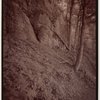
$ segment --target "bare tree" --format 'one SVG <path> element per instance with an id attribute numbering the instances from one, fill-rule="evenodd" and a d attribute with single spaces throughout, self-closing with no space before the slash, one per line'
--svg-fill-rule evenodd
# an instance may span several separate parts
<path id="1" fill-rule="evenodd" d="M 79 48 L 79 52 L 78 50 L 79 54 L 78 52 L 77 57 L 75 65 L 75 70 L 78 71 L 80 67 L 80 65 L 82 61 L 83 54 L 84 44 L 84 23 L 85 9 L 85 0 L 81 0 L 81 9 L 82 13 L 80 17 L 81 17 L 81 18 L 80 22 L 81 20 L 80 28 L 80 38 L 79 36 L 80 40 L 80 41 L 79 45 L 80 43 Z"/>

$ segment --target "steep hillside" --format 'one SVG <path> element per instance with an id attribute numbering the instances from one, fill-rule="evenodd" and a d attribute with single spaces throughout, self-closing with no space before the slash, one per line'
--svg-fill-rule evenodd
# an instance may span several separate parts
<path id="1" fill-rule="evenodd" d="M 4 0 L 3 3 L 3 49 L 3 95 L 4 100 L 96 100 L 96 43 L 95 20 L 95 0 L 8 0 L 10 1 Z"/>

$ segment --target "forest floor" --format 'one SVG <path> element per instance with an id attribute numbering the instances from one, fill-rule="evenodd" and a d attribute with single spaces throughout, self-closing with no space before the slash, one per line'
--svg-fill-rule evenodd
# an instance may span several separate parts
<path id="1" fill-rule="evenodd" d="M 63 51 L 55 50 L 49 47 L 29 40 L 25 41 L 20 39 L 15 39 L 11 38 L 9 42 L 6 40 L 4 40 L 4 52 L 3 59 L 4 57 L 3 64 L 4 62 L 3 71 L 3 79 L 4 95 L 3 93 L 4 100 L 14 100 L 96 100 L 96 78 L 95 74 L 96 67 L 95 69 L 95 64 L 92 58 L 94 59 L 95 55 L 92 57 L 91 55 L 91 51 L 84 50 L 84 53 L 80 68 L 77 72 L 74 69 L 74 63 L 75 61 L 73 59 L 74 57 L 72 52 L 68 52 L 68 50 L 65 54 Z"/>

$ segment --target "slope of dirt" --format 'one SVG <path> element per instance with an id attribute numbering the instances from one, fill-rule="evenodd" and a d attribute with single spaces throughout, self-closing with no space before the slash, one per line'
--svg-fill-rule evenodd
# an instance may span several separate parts
<path id="1" fill-rule="evenodd" d="M 59 63 L 61 62 L 65 62 L 59 57 L 55 55 L 57 55 L 56 52 L 54 52 L 46 47 L 44 47 L 31 41 L 25 41 L 21 40 L 11 39 L 11 41 L 10 45 L 13 45 L 10 47 L 9 45 L 8 53 L 3 57 L 5 57 L 4 62 L 3 74 L 4 80 L 4 98 L 9 98 L 9 100 L 34 100 L 86 100 L 87 97 L 90 100 L 95 100 L 95 86 L 93 82 L 91 82 L 91 80 L 86 79 L 87 76 L 82 75 L 82 73 L 83 72 L 75 74 L 77 73 L 69 66 L 65 63 L 66 64 Z"/>
<path id="2" fill-rule="evenodd" d="M 4 14 L 3 15 L 3 61 L 3 96 L 4 100 L 96 100 L 96 56 L 95 45 L 96 47 L 95 40 L 96 42 L 95 35 L 95 20 L 94 7 L 93 10 L 91 6 L 96 4 L 90 0 L 86 1 L 86 5 L 85 10 L 81 7 L 83 4 L 81 0 L 41 0 L 9 0 L 11 1 L 4 0 L 3 3 Z M 91 2 L 89 6 L 87 2 Z"/>

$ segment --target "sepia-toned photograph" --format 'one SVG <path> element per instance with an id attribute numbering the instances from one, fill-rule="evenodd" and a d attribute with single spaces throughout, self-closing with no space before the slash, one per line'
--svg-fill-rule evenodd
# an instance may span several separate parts
<path id="1" fill-rule="evenodd" d="M 3 96 L 3 100 L 96 100 L 96 77 L 97 71 L 96 73 L 97 68 L 96 57 L 97 59 L 96 49 L 97 45 L 96 44 L 97 40 L 96 35 L 97 37 L 96 30 L 96 22 L 97 18 L 96 13 L 97 0 L 2 0 L 2 8 L 3 12 L 2 16 L 3 24 L 2 31 L 3 31 L 2 35 L 3 47 L 3 61 L 2 74 L 3 84 L 2 86 L 3 90 L 2 94 Z"/>

